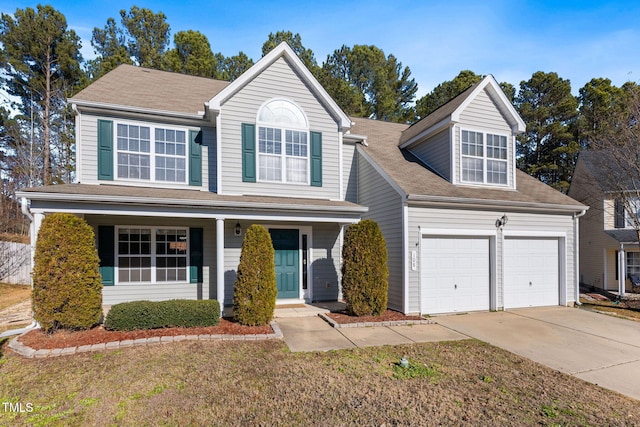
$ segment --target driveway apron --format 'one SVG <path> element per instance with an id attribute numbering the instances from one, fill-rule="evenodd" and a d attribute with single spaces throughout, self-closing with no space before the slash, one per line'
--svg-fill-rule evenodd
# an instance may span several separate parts
<path id="1" fill-rule="evenodd" d="M 459 315 L 440 316 L 436 318 L 437 323 L 465 335 L 484 341 L 560 371 L 640 400 L 640 323 L 575 308 L 559 307 L 544 307 L 512 310 L 501 312 L 481 312 Z"/>

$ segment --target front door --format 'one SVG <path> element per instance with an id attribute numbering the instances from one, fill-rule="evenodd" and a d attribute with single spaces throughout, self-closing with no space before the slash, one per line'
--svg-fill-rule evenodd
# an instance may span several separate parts
<path id="1" fill-rule="evenodd" d="M 294 298 L 299 298 L 299 230 L 295 229 L 269 229 L 271 236 L 275 252 L 275 261 L 276 281 L 278 292 L 277 299 Z"/>

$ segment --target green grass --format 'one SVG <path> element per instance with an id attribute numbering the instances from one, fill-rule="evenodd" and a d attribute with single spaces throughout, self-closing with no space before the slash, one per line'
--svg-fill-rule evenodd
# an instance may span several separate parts
<path id="1" fill-rule="evenodd" d="M 4 412 L 0 405 L 0 426 L 42 425 L 53 426 L 236 425 L 479 425 L 632 425 L 640 420 L 640 404 L 633 400 L 547 368 L 515 355 L 475 340 L 364 348 L 329 352 L 291 353 L 281 341 L 227 342 L 187 342 L 46 359 L 25 360 L 6 351 L 0 358 L 0 401 L 34 405 L 31 413 Z M 397 363 L 405 355 L 409 361 L 409 368 L 400 368 Z"/>

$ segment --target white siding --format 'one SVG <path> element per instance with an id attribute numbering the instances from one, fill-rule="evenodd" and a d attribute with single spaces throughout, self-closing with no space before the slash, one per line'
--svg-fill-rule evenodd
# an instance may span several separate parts
<path id="1" fill-rule="evenodd" d="M 144 300 L 151 300 L 156 301 L 172 299 L 215 299 L 216 286 L 215 281 L 215 221 L 207 220 L 198 220 L 150 217 L 86 215 L 85 219 L 94 229 L 96 236 L 98 235 L 98 226 L 105 225 L 124 226 L 122 225 L 161 227 L 203 227 L 203 282 L 202 286 L 193 283 L 173 284 L 165 284 L 161 283 L 133 285 L 123 284 L 103 287 L 103 305 L 111 305 L 125 301 Z"/>
<path id="2" fill-rule="evenodd" d="M 119 185 L 131 185 L 160 188 L 200 188 L 204 190 L 214 191 L 216 187 L 215 178 L 215 164 L 216 152 L 215 129 L 211 127 L 205 127 L 187 126 L 169 121 L 163 122 L 123 118 L 116 118 L 112 116 L 98 116 L 84 113 L 80 115 L 81 137 L 81 147 L 80 152 L 81 158 L 76 160 L 81 164 L 81 175 L 77 177 L 80 183 L 87 184 L 113 183 Z M 182 184 L 144 181 L 146 182 L 135 182 L 118 179 L 114 176 L 114 181 L 101 181 L 97 179 L 98 172 L 97 125 L 98 119 L 114 121 L 114 139 L 115 137 L 115 121 L 124 120 L 128 122 L 135 122 L 152 124 L 160 126 L 176 126 L 188 130 L 203 130 L 202 163 L 202 187 L 189 186 L 188 183 Z M 114 175 L 117 171 L 117 164 L 115 158 L 116 153 L 114 144 Z M 210 188 L 208 172 L 213 174 Z"/>
<path id="3" fill-rule="evenodd" d="M 502 211 L 456 210 L 409 206 L 409 226 L 408 247 L 410 251 L 420 246 L 420 229 L 465 230 L 472 232 L 476 230 L 495 230 L 495 221 L 506 213 Z M 512 232 L 516 231 L 530 234 L 534 236 L 538 233 L 566 233 L 566 265 L 567 303 L 574 302 L 574 286 L 575 276 L 574 269 L 573 220 L 571 215 L 560 215 L 525 213 L 515 213 L 507 213 L 508 222 L 504 229 Z M 501 257 L 503 252 L 501 236 L 498 232 L 496 240 L 496 306 L 501 309 L 503 305 L 503 261 Z M 420 297 L 420 266 L 414 271 L 409 270 L 409 292 L 410 300 L 409 312 L 418 312 Z"/>
<path id="4" fill-rule="evenodd" d="M 359 204 L 369 207 L 368 213 L 364 214 L 363 218 L 373 220 L 377 222 L 385 238 L 388 254 L 389 282 L 389 293 L 388 306 L 395 310 L 403 311 L 403 295 L 404 291 L 403 268 L 403 240 L 402 235 L 403 231 L 402 214 L 403 201 L 400 195 L 376 170 L 365 158 L 359 156 L 358 163 L 358 177 L 359 181 L 358 190 Z"/>
<path id="5" fill-rule="evenodd" d="M 454 136 L 455 140 L 454 149 L 454 158 L 456 173 L 456 181 L 461 184 L 462 180 L 460 161 L 461 129 L 499 134 L 507 136 L 507 164 L 508 184 L 509 188 L 515 188 L 515 142 L 510 126 L 495 104 L 485 91 L 480 92 L 460 115 L 460 122 L 454 126 Z"/>
<path id="6" fill-rule="evenodd" d="M 344 184 L 343 192 L 344 200 L 352 202 L 357 202 L 358 196 L 357 188 L 358 184 L 357 176 L 358 172 L 357 166 L 358 156 L 355 155 L 356 147 L 356 143 L 343 143 L 343 186 Z"/>
<path id="7" fill-rule="evenodd" d="M 312 255 L 311 259 L 312 273 L 312 299 L 315 301 L 337 301 L 339 294 L 339 286 L 341 275 L 340 269 L 341 265 L 341 252 L 339 235 L 341 227 L 337 224 L 313 224 L 311 248 Z"/>
<path id="8" fill-rule="evenodd" d="M 240 90 L 230 99 L 223 104 L 221 113 L 222 151 L 221 165 L 223 181 L 221 186 L 223 194 L 258 194 L 272 196 L 313 197 L 338 200 L 341 196 L 339 186 L 339 144 L 337 124 L 286 61 L 281 58 Z M 285 98 L 297 104 L 305 113 L 309 122 L 311 131 L 322 132 L 322 187 L 281 183 L 269 183 L 265 182 L 245 183 L 242 178 L 241 123 L 256 123 L 258 110 L 264 103 L 273 98 Z"/>
<path id="9" fill-rule="evenodd" d="M 409 151 L 447 180 L 451 180 L 451 147 L 449 134 L 449 130 L 447 129 L 411 148 Z"/>

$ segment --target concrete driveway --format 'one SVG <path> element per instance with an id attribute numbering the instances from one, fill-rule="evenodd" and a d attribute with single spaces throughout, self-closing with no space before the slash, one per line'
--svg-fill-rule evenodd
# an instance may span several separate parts
<path id="1" fill-rule="evenodd" d="M 588 311 L 583 309 L 562 307 L 544 307 L 512 310 L 504 312 L 482 312 L 458 315 L 439 316 L 435 318 L 437 323 L 460 333 L 489 343 L 576 377 L 640 400 L 640 323 Z"/>

